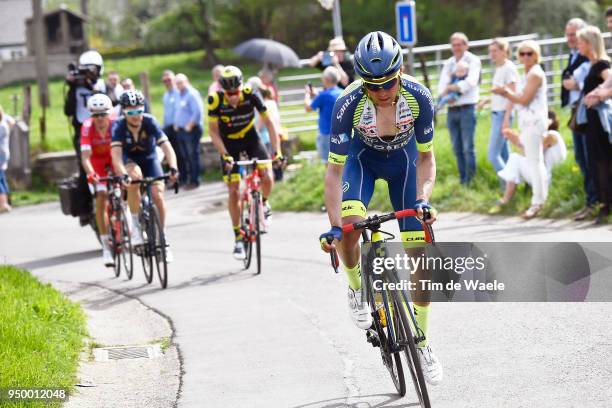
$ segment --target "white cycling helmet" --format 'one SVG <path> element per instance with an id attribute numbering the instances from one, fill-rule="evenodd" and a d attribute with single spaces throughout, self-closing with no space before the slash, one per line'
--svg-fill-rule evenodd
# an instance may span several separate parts
<path id="1" fill-rule="evenodd" d="M 93 50 L 88 50 L 82 54 L 79 58 L 79 65 L 94 65 L 99 67 L 99 74 L 102 75 L 103 73 L 103 59 L 101 55 L 97 51 Z"/>
<path id="2" fill-rule="evenodd" d="M 89 111 L 93 114 L 105 113 L 109 114 L 112 109 L 112 102 L 110 98 L 104 94 L 98 93 L 93 95 L 88 99 L 87 103 L 87 107 Z"/>

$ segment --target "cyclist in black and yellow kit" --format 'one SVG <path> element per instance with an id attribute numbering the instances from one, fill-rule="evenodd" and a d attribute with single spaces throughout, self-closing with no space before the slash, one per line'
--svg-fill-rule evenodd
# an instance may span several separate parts
<path id="1" fill-rule="evenodd" d="M 243 75 L 239 68 L 226 65 L 219 80 L 223 90 L 208 95 L 208 109 L 209 131 L 213 144 L 222 157 L 222 170 L 229 193 L 228 207 L 235 235 L 234 258 L 241 260 L 246 257 L 240 226 L 239 193 L 240 178 L 239 167 L 233 163 L 241 159 L 241 154 L 245 154 L 250 158 L 255 158 L 263 160 L 270 158 L 266 149 L 261 141 L 255 126 L 255 110 L 258 111 L 269 131 L 270 139 L 274 153 L 274 160 L 283 160 L 277 131 L 273 123 L 267 115 L 264 103 L 257 91 L 243 85 Z M 270 213 L 270 206 L 267 200 L 273 186 L 273 180 L 270 163 L 259 166 L 262 171 L 262 196 L 266 212 L 266 218 Z M 230 170 L 230 176 L 225 175 Z"/>

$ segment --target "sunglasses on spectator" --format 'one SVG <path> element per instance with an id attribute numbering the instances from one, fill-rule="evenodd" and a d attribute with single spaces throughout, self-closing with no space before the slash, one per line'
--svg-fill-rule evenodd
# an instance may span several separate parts
<path id="1" fill-rule="evenodd" d="M 526 56 L 530 57 L 533 56 L 534 52 L 530 51 L 524 51 L 526 52 L 521 51 L 520 53 L 519 51 L 519 56 L 524 57 L 522 56 Z"/>
<path id="2" fill-rule="evenodd" d="M 169 83 L 173 81 L 169 78 L 166 78 L 161 81 L 164 83 Z"/>
<path id="3" fill-rule="evenodd" d="M 125 114 L 128 116 L 136 116 L 141 115 L 144 113 L 144 109 L 136 109 L 134 110 L 129 110 L 125 111 Z"/>
<path id="4" fill-rule="evenodd" d="M 226 95 L 231 96 L 239 95 L 240 94 L 240 90 L 238 89 L 234 89 L 236 90 L 226 90 L 224 91 Z"/>
<path id="5" fill-rule="evenodd" d="M 91 117 L 95 118 L 99 118 L 108 116 L 108 113 L 95 113 L 91 115 L 93 116 Z"/>
<path id="6" fill-rule="evenodd" d="M 396 76 L 381 83 L 374 83 L 366 82 L 364 79 L 364 85 L 367 90 L 375 92 L 382 90 L 380 89 L 389 90 L 391 89 L 396 85 L 398 77 L 396 74 Z"/>

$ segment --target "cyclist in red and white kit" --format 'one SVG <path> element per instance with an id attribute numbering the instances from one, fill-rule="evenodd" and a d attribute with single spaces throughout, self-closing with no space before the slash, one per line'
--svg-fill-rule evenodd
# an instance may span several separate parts
<path id="1" fill-rule="evenodd" d="M 88 183 L 94 186 L 96 193 L 95 197 L 96 203 L 96 222 L 102 244 L 102 256 L 104 265 L 108 267 L 114 266 L 114 259 L 109 246 L 108 228 L 109 222 L 105 209 L 107 196 L 106 185 L 99 182 L 100 177 L 108 177 L 108 171 L 112 168 L 111 147 L 111 141 L 113 120 L 110 116 L 112 105 L 110 98 L 104 94 L 93 94 L 86 103 L 92 117 L 85 120 L 81 128 L 81 158 L 83 167 L 87 176 Z"/>

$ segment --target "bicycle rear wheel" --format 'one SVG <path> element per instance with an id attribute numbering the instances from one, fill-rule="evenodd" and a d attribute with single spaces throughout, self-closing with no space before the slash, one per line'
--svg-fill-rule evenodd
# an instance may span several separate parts
<path id="1" fill-rule="evenodd" d="M 253 201 L 252 203 L 254 216 L 253 225 L 253 232 L 255 236 L 257 270 L 256 274 L 261 274 L 261 217 L 263 210 L 263 205 L 261 197 L 259 193 L 255 192 L 253 196 Z"/>
<path id="2" fill-rule="evenodd" d="M 130 281 L 133 277 L 133 257 L 130 234 L 127 216 L 125 208 L 122 205 L 118 213 L 118 224 L 120 228 L 119 240 L 117 250 L 119 252 L 119 256 L 115 255 L 115 261 L 116 265 L 120 263 L 125 270 L 126 276 Z"/>
<path id="3" fill-rule="evenodd" d="M 241 224 L 240 224 L 245 234 L 243 238 L 243 242 L 246 256 L 243 261 L 245 270 L 249 268 L 251 263 L 252 255 L 252 251 L 251 230 L 252 232 L 251 223 L 252 219 L 250 215 L 251 211 L 252 200 L 243 200 L 242 203 Z"/>
<path id="4" fill-rule="evenodd" d="M 154 247 L 153 245 L 154 251 L 153 255 L 155 260 L 155 264 L 161 287 L 165 289 L 167 286 L 168 277 L 167 276 L 166 241 L 157 208 L 155 206 L 153 209 L 151 223 L 151 229 L 154 230 Z"/>
<path id="5" fill-rule="evenodd" d="M 422 408 L 430 408 L 431 406 L 425 381 L 417 350 L 414 336 L 411 329 L 409 318 L 404 301 L 404 297 L 397 291 L 393 291 L 393 304 L 395 309 L 399 311 L 399 328 L 398 333 L 400 336 L 400 343 L 406 346 L 404 349 L 408 367 L 412 377 L 415 390 Z M 394 279 L 396 283 L 398 279 Z"/>

